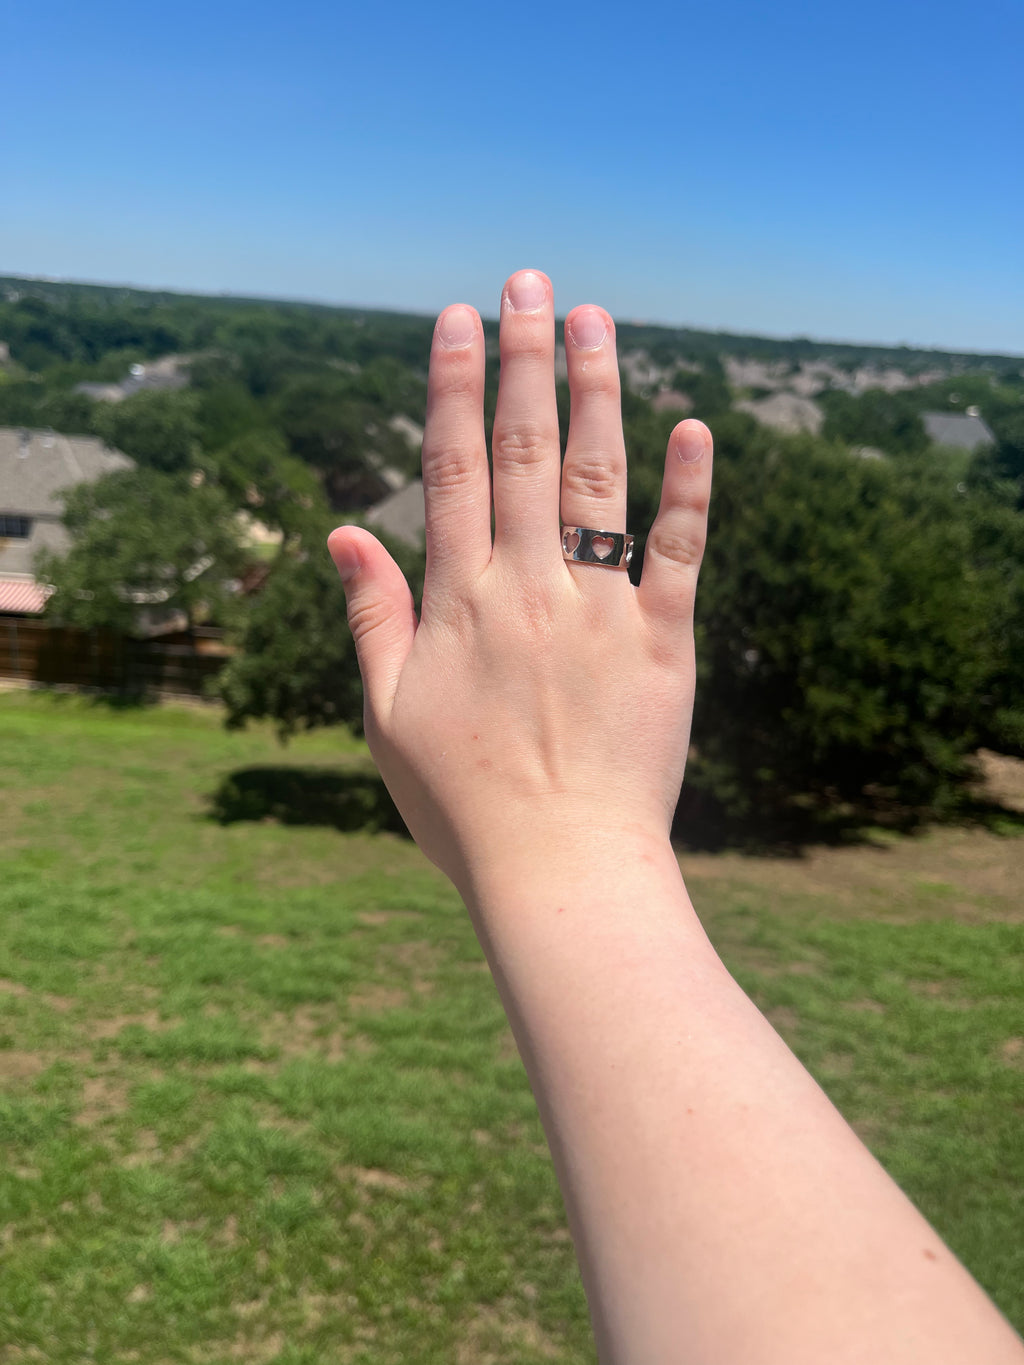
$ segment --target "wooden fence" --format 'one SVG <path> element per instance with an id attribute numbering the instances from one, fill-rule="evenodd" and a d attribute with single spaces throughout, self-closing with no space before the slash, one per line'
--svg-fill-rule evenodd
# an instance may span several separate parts
<path id="1" fill-rule="evenodd" d="M 102 630 L 84 630 L 67 627 L 53 627 L 38 619 L 0 615 L 0 677 L 41 685 L 85 687 L 128 695 L 151 693 L 205 696 L 208 680 L 217 675 L 231 651 L 223 641 L 224 632 L 218 628 L 198 627 L 192 638 L 184 631 L 149 639 L 137 639 Z"/>

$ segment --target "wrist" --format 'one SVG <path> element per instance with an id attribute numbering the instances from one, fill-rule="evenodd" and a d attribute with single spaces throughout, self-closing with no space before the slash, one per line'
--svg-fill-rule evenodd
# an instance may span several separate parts
<path id="1" fill-rule="evenodd" d="M 593 804 L 586 810 L 536 803 L 518 819 L 503 819 L 493 832 L 473 840 L 462 856 L 463 871 L 455 883 L 475 918 L 521 916 L 536 913 L 564 913 L 571 904 L 583 904 L 592 915 L 607 905 L 629 905 L 635 898 L 644 899 L 652 886 L 686 898 L 678 863 L 670 838 L 668 821 L 663 815 L 630 813 L 628 818 L 595 818 Z"/>

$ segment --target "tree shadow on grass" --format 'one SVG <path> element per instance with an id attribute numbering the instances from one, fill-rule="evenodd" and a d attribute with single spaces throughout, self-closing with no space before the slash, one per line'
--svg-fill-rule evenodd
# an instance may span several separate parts
<path id="1" fill-rule="evenodd" d="M 163 700 L 157 691 L 144 688 L 128 689 L 121 691 L 101 691 L 93 689 L 87 692 L 91 706 L 113 712 L 134 711 L 156 707 Z"/>
<path id="2" fill-rule="evenodd" d="M 743 819 L 728 815 L 702 792 L 688 792 L 685 786 L 672 827 L 673 842 L 679 850 L 692 853 L 738 852 L 760 857 L 801 858 L 813 848 L 830 847 L 881 846 L 886 835 L 919 836 L 933 828 L 953 825 L 984 830 L 1006 837 L 1024 837 L 1024 811 L 986 796 L 967 793 L 954 808 L 940 812 L 900 805 L 894 802 L 866 801 L 859 805 L 813 805 Z"/>
<path id="3" fill-rule="evenodd" d="M 408 832 L 383 783 L 377 774 L 366 771 L 281 765 L 243 768 L 226 775 L 210 797 L 209 816 L 224 825 L 241 821 L 272 821 L 287 825 L 327 826 L 345 832 L 361 831 L 368 832 L 390 831 L 408 836 Z"/>
<path id="4" fill-rule="evenodd" d="M 796 809 L 781 816 L 744 821 L 729 818 L 707 798 L 684 788 L 673 828 L 673 838 L 678 848 L 692 852 L 736 851 L 765 856 L 797 859 L 814 847 L 878 845 L 880 834 L 919 835 L 938 825 L 953 824 L 984 829 L 1007 837 L 1024 836 L 1024 812 L 983 796 L 966 796 L 956 809 L 941 815 L 892 804 L 870 803 L 861 807 Z M 224 825 L 240 821 L 272 821 L 287 825 L 327 826 L 341 831 L 392 832 L 409 835 L 379 775 L 368 770 L 281 765 L 241 768 L 225 776 L 209 799 L 209 816 Z"/>
<path id="5" fill-rule="evenodd" d="M 30 691 L 46 695 L 58 705 L 64 703 L 71 705 L 83 699 L 92 707 L 112 711 L 129 711 L 156 706 L 162 699 L 156 691 L 143 688 L 113 690 L 74 684 L 31 682 L 27 685 Z"/>

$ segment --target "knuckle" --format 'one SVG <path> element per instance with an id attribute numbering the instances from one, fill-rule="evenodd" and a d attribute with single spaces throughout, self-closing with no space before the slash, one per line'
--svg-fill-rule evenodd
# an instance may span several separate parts
<path id="1" fill-rule="evenodd" d="M 671 629 L 666 630 L 661 622 L 656 628 L 648 625 L 645 643 L 648 656 L 655 665 L 663 670 L 669 677 L 673 686 L 677 687 L 680 680 L 680 661 L 687 661 L 688 687 L 692 693 L 693 677 L 694 637 L 692 627 L 685 622 L 676 620 Z"/>
<path id="2" fill-rule="evenodd" d="M 617 402 L 620 396 L 620 386 L 618 370 L 614 365 L 593 364 L 584 372 L 581 366 L 573 375 L 572 386 L 581 397 L 612 400 Z"/>
<path id="3" fill-rule="evenodd" d="M 702 559 L 705 541 L 705 531 L 704 522 L 655 525 L 649 534 L 645 555 L 652 555 L 659 560 L 683 567 L 698 567 Z"/>
<path id="4" fill-rule="evenodd" d="M 522 424 L 514 426 L 495 426 L 492 443 L 494 460 L 513 470 L 517 468 L 532 469 L 549 461 L 557 441 L 548 432 L 538 427 Z"/>
<path id="5" fill-rule="evenodd" d="M 482 390 L 482 383 L 476 358 L 469 352 L 458 351 L 445 354 L 441 360 L 435 362 L 431 369 L 430 380 L 431 397 L 448 398 L 462 396 L 473 396 Z"/>
<path id="6" fill-rule="evenodd" d="M 429 494 L 459 493 L 472 485 L 478 477 L 480 461 L 469 452 L 447 448 L 435 450 L 425 445 L 422 459 L 424 485 Z"/>
<path id="7" fill-rule="evenodd" d="M 554 347 L 553 336 L 546 326 L 538 327 L 530 324 L 535 320 L 530 319 L 525 326 L 515 328 L 512 333 L 504 332 L 501 338 L 500 348 L 502 359 L 507 362 L 528 362 L 549 368 L 553 365 Z"/>
<path id="8" fill-rule="evenodd" d="M 348 623 L 353 636 L 357 643 L 363 642 L 386 625 L 391 616 L 386 603 L 379 599 L 372 598 L 364 600 L 356 598 L 348 606 Z"/>
<path id="9" fill-rule="evenodd" d="M 710 484 L 698 482 L 687 489 L 684 506 L 690 515 L 701 520 L 702 525 L 702 535 L 706 530 L 706 521 L 710 504 Z"/>
<path id="10" fill-rule="evenodd" d="M 621 495 L 624 483 L 625 463 L 622 459 L 595 453 L 567 458 L 563 467 L 563 490 L 566 494 L 606 501 Z"/>

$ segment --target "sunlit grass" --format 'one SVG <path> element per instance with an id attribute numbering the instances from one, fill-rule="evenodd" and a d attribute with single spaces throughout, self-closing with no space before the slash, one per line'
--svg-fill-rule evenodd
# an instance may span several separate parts
<path id="1" fill-rule="evenodd" d="M 376 801 L 363 746 L 340 733 L 303 737 L 283 752 L 267 731 L 225 734 L 216 713 L 196 708 L 114 711 L 83 699 L 10 693 L 0 696 L 0 1124 L 6 1160 L 0 1171 L 0 1360 L 143 1362 L 583 1362 L 595 1358 L 572 1250 L 533 1102 L 481 955 L 456 895 L 404 837 L 284 822 L 298 788 L 280 781 L 281 766 L 329 773 L 295 818 L 348 820 L 346 773 L 362 805 Z M 1003 900 L 973 897 L 973 923 L 964 921 L 965 889 L 935 867 L 923 839 L 917 875 L 905 877 L 897 914 L 868 882 L 840 902 L 812 878 L 775 886 L 756 862 L 703 863 L 689 881 L 725 958 L 878 1153 L 1018 1325 L 1024 1320 L 1024 1265 L 1019 1234 L 1024 1208 L 1024 1023 L 1020 987 L 1024 934 Z M 224 778 L 243 772 L 247 819 L 233 819 Z M 989 840 L 1011 868 L 1024 844 Z M 276 817 L 254 819 L 264 795 Z"/>

